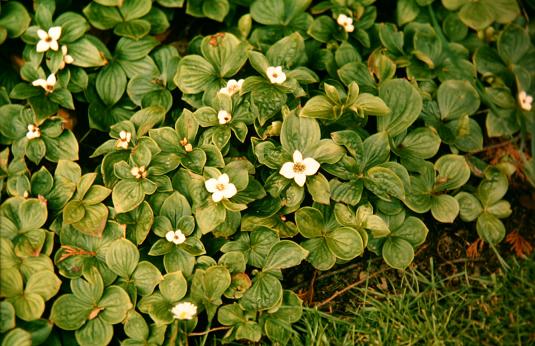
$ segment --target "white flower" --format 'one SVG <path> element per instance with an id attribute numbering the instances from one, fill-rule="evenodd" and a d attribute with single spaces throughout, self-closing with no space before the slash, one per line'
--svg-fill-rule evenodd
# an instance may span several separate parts
<path id="1" fill-rule="evenodd" d="M 30 140 L 35 138 L 39 138 L 41 135 L 40 129 L 35 125 L 33 124 L 29 124 L 27 127 L 28 131 L 26 135 L 26 137 Z"/>
<path id="2" fill-rule="evenodd" d="M 190 320 L 196 315 L 197 311 L 197 306 L 189 302 L 182 302 L 184 303 L 179 303 L 174 306 L 171 311 L 174 316 L 174 318 L 182 320 Z"/>
<path id="3" fill-rule="evenodd" d="M 337 19 L 337 23 L 341 26 L 343 27 L 346 32 L 354 32 L 353 19 L 344 14 L 340 14 Z"/>
<path id="4" fill-rule="evenodd" d="M 116 147 L 118 148 L 127 149 L 131 140 L 131 133 L 123 130 L 124 131 L 121 131 L 119 135 L 120 137 L 117 142 Z"/>
<path id="5" fill-rule="evenodd" d="M 58 52 L 59 46 L 58 41 L 61 35 L 62 28 L 59 26 L 51 27 L 47 32 L 41 29 L 37 29 L 37 34 L 40 39 L 36 47 L 36 52 L 45 52 L 51 49 Z"/>
<path id="6" fill-rule="evenodd" d="M 275 67 L 271 66 L 267 68 L 266 73 L 271 83 L 276 84 L 282 84 L 286 80 L 286 76 L 284 72 L 283 73 L 282 68 L 281 66 L 277 66 Z"/>
<path id="7" fill-rule="evenodd" d="M 180 244 L 182 244 L 186 239 L 185 235 L 184 235 L 180 229 L 178 229 L 174 231 L 168 231 L 165 236 L 168 241 L 173 243 L 177 245 Z"/>
<path id="8" fill-rule="evenodd" d="M 145 166 L 138 167 L 136 166 L 132 168 L 131 167 L 130 173 L 137 179 L 146 178 L 148 174 L 146 170 Z"/>
<path id="9" fill-rule="evenodd" d="M 528 111 L 530 111 L 532 108 L 533 97 L 529 95 L 524 91 L 521 91 L 518 95 L 519 102 L 522 109 Z"/>
<path id="10" fill-rule="evenodd" d="M 34 86 L 39 86 L 43 88 L 47 93 L 51 93 L 54 91 L 55 85 L 57 81 L 55 76 L 54 74 L 50 74 L 45 81 L 45 79 L 38 79 L 32 82 L 33 87 Z"/>
<path id="11" fill-rule="evenodd" d="M 61 63 L 59 68 L 62 69 L 67 65 L 65 64 L 70 64 L 74 62 L 74 59 L 68 53 L 68 49 L 66 45 L 62 45 L 61 49 L 62 51 L 63 59 Z"/>
<path id="12" fill-rule="evenodd" d="M 296 183 L 300 186 L 304 186 L 306 180 L 306 176 L 315 175 L 321 165 L 313 158 L 307 158 L 303 159 L 301 152 L 296 149 L 293 154 L 293 162 L 288 162 L 284 163 L 279 172 L 280 174 L 289 179 L 294 179 Z"/>
<path id="13" fill-rule="evenodd" d="M 231 96 L 236 93 L 240 91 L 244 82 L 243 78 L 237 81 L 234 79 L 230 79 L 227 83 L 226 87 L 219 89 L 219 93 L 225 94 L 229 96 Z"/>
<path id="14" fill-rule="evenodd" d="M 217 179 L 213 178 L 209 179 L 205 182 L 205 186 L 208 192 L 212 193 L 212 200 L 215 202 L 220 202 L 224 198 L 230 198 L 234 196 L 237 192 L 237 190 L 234 184 L 229 182 L 229 177 L 226 173 L 221 175 Z"/>
<path id="15" fill-rule="evenodd" d="M 220 110 L 218 113 L 218 118 L 219 124 L 223 125 L 231 121 L 232 117 L 231 114 L 224 110 Z"/>

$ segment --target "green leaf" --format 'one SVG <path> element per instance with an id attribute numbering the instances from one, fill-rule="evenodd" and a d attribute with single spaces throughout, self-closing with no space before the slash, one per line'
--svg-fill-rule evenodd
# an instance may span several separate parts
<path id="1" fill-rule="evenodd" d="M 474 113 L 479 109 L 480 101 L 478 93 L 472 85 L 467 81 L 453 80 L 449 80 L 442 83 L 437 90 L 437 100 L 442 120 L 451 120 L 460 118 Z"/>
<path id="2" fill-rule="evenodd" d="M 46 146 L 46 159 L 53 162 L 57 162 L 60 160 L 78 160 L 79 156 L 78 157 L 79 147 L 78 142 L 75 136 L 72 131 L 68 130 L 64 130 L 61 135 L 55 138 L 50 138 L 44 137 L 44 142 Z"/>
<path id="3" fill-rule="evenodd" d="M 114 187 L 112 193 L 112 197 L 113 203 L 117 213 L 122 213 L 127 212 L 133 210 L 143 202 L 145 194 L 141 182 L 133 180 L 120 180 Z"/>
<path id="4" fill-rule="evenodd" d="M 319 96 L 315 96 L 309 99 L 301 110 L 299 115 L 303 117 L 335 120 L 338 116 L 336 106 L 328 97 L 321 95 Z"/>
<path id="5" fill-rule="evenodd" d="M 329 269 L 333 267 L 336 262 L 336 256 L 332 253 L 327 244 L 327 240 L 321 237 L 309 239 L 302 243 L 301 242 L 302 247 L 309 251 L 309 255 L 306 260 L 311 263 L 316 269 L 324 271 Z"/>
<path id="6" fill-rule="evenodd" d="M 45 203 L 38 199 L 28 199 L 21 203 L 19 207 L 19 215 L 21 223 L 21 228 L 24 230 L 37 229 L 43 226 L 47 219 L 48 215 L 46 205 Z"/>
<path id="7" fill-rule="evenodd" d="M 218 21 L 222 23 L 229 11 L 229 4 L 228 0 L 204 0 L 202 5 L 203 13 L 206 17 Z"/>
<path id="8" fill-rule="evenodd" d="M 403 183 L 399 176 L 395 172 L 390 169 L 382 167 L 374 167 L 368 170 L 366 177 L 364 180 L 364 186 L 378 197 L 386 201 L 390 201 L 392 197 L 403 199 L 405 198 L 405 192 Z"/>
<path id="9" fill-rule="evenodd" d="M 150 32 L 151 28 L 151 23 L 145 20 L 139 19 L 136 19 L 121 23 L 114 27 L 114 34 L 136 40 L 141 38 L 145 36 Z"/>
<path id="10" fill-rule="evenodd" d="M 423 159 L 428 159 L 436 155 L 439 149 L 441 143 L 441 139 L 434 129 L 426 127 L 420 127 L 422 128 L 417 128 L 409 132 L 404 138 L 398 148 L 398 152 L 400 156 L 411 156 Z"/>
<path id="11" fill-rule="evenodd" d="M 21 3 L 14 1 L 8 2 L 2 5 L 2 11 L 0 19 L 0 27 L 4 28 L 8 37 L 13 38 L 21 36 L 28 28 L 31 21 L 31 18 L 28 13 L 25 7 Z"/>
<path id="12" fill-rule="evenodd" d="M 411 263 L 414 258 L 414 250 L 411 244 L 405 240 L 397 237 L 388 238 L 383 245 L 382 250 L 382 255 L 386 263 L 390 266 L 397 269 L 405 269 Z"/>
<path id="13" fill-rule="evenodd" d="M 474 2 L 466 3 L 461 9 L 459 13 L 460 19 L 468 26 L 476 30 L 480 30 L 484 29 L 490 25 L 494 20 L 494 14 L 492 10 L 485 3 L 481 1 L 482 2 Z"/>
<path id="14" fill-rule="evenodd" d="M 118 41 L 115 52 L 116 58 L 120 60 L 133 61 L 139 60 L 147 57 L 150 51 L 154 48 L 160 44 L 154 37 L 148 36 L 138 40 L 134 40 L 129 38 L 122 38 Z"/>
<path id="15" fill-rule="evenodd" d="M 470 222 L 473 221 L 482 213 L 483 209 L 478 199 L 473 195 L 469 193 L 465 192 L 459 192 L 455 197 L 459 204 L 459 214 L 461 219 L 466 222 Z"/>
<path id="16" fill-rule="evenodd" d="M 125 21 L 128 21 L 134 19 L 139 18 L 145 15 L 150 11 L 152 4 L 152 0 L 138 0 L 136 1 L 127 1 L 123 2 L 119 8 L 121 14 Z"/>
<path id="17" fill-rule="evenodd" d="M 345 260 L 350 260 L 363 254 L 364 250 L 364 246 L 362 238 L 358 232 L 358 231 L 351 227 L 340 227 L 328 233 L 325 239 L 327 246 L 336 257 Z"/>
<path id="18" fill-rule="evenodd" d="M 124 329 L 127 336 L 133 339 L 141 341 L 143 340 L 147 340 L 149 336 L 150 331 L 148 326 L 141 314 L 134 310 L 129 311 L 124 324 Z"/>
<path id="19" fill-rule="evenodd" d="M 209 85 L 217 82 L 216 72 L 213 66 L 201 56 L 197 55 L 189 55 L 180 60 L 176 74 L 174 78 L 174 82 L 180 89 L 183 93 L 194 94 L 201 92 L 207 89 Z"/>
<path id="20" fill-rule="evenodd" d="M 320 140 L 321 135 L 320 128 L 316 120 L 308 118 L 299 117 L 293 114 L 288 114 L 284 120 L 282 126 L 280 138 L 282 146 L 287 152 L 292 154 L 296 149 L 303 153 L 308 148 L 318 143 Z"/>
<path id="21" fill-rule="evenodd" d="M 266 258 L 263 268 L 264 271 L 268 271 L 272 270 L 283 269 L 293 267 L 298 265 L 308 256 L 308 251 L 304 249 L 300 246 L 292 241 L 288 240 L 282 240 L 274 245 L 270 250 Z"/>
<path id="22" fill-rule="evenodd" d="M 382 116 L 390 114 L 390 110 L 383 100 L 376 96 L 372 95 L 368 93 L 363 93 L 358 96 L 356 100 L 350 107 L 351 109 L 355 111 L 360 115 L 371 115 Z"/>
<path id="23" fill-rule="evenodd" d="M 125 290 L 118 286 L 108 286 L 105 290 L 98 304 L 99 308 L 100 307 L 104 309 L 99 313 L 98 317 L 104 321 L 108 324 L 114 324 L 122 322 L 126 316 L 127 311 L 133 307 L 130 301 L 130 298 Z"/>
<path id="24" fill-rule="evenodd" d="M 320 237 L 323 235 L 324 219 L 320 211 L 314 208 L 310 207 L 304 207 L 295 212 L 295 220 L 300 233 L 307 238 L 311 238 Z"/>
<path id="25" fill-rule="evenodd" d="M 313 200 L 319 203 L 328 205 L 330 202 L 330 186 L 328 180 L 320 173 L 315 175 L 307 177 L 306 183 L 307 189 L 312 196 Z"/>
<path id="26" fill-rule="evenodd" d="M 86 16 L 92 25 L 98 29 L 103 30 L 107 30 L 113 28 L 117 24 L 123 21 L 122 17 L 118 9 L 113 7 L 103 6 L 95 2 L 93 2 L 86 6 L 83 10 L 84 15 Z"/>
<path id="27" fill-rule="evenodd" d="M 225 209 L 222 205 L 218 203 L 219 204 L 210 204 L 203 208 L 198 208 L 195 212 L 197 222 L 200 229 L 203 234 L 205 234 L 213 230 L 219 225 L 224 222 L 226 217 L 226 213 Z"/>
<path id="28" fill-rule="evenodd" d="M 31 346 L 34 344 L 32 340 L 32 335 L 27 331 L 21 328 L 15 328 L 7 333 L 2 340 L 2 346 Z"/>
<path id="29" fill-rule="evenodd" d="M 71 55 L 73 59 L 73 65 L 81 67 L 94 67 L 103 66 L 107 64 L 108 62 L 104 55 L 104 52 L 102 52 L 87 38 L 84 37 L 68 45 L 68 49 L 69 55 Z"/>
<path id="30" fill-rule="evenodd" d="M 506 176 L 498 170 L 494 169 L 490 169 L 485 172 L 485 178 L 478 187 L 477 191 L 477 195 L 483 207 L 488 207 L 494 204 L 504 197 L 507 191 L 508 187 L 508 180 Z"/>
<path id="31" fill-rule="evenodd" d="M 150 262 L 145 261 L 141 261 L 137 266 L 134 272 L 131 277 L 138 291 L 141 296 L 145 296 L 151 294 L 157 284 L 159 284 L 163 277 L 157 267 Z"/>
<path id="32" fill-rule="evenodd" d="M 32 274 L 26 283 L 25 294 L 31 293 L 40 295 L 46 302 L 56 295 L 60 288 L 61 281 L 53 272 L 49 271 L 43 271 Z"/>
<path id="33" fill-rule="evenodd" d="M 447 223 L 453 223 L 459 212 L 460 207 L 458 202 L 455 198 L 451 196 L 446 194 L 441 194 L 443 195 L 432 196 L 431 201 L 431 212 L 434 218 L 440 222 Z"/>
<path id="34" fill-rule="evenodd" d="M 399 79 L 387 80 L 382 84 L 379 92 L 379 96 L 391 110 L 390 114 L 377 119 L 378 131 L 387 131 L 390 136 L 395 136 L 401 133 L 411 126 L 418 117 L 422 109 L 422 98 L 416 89 L 407 80 Z"/>
<path id="35" fill-rule="evenodd" d="M 81 346 L 100 345 L 107 345 L 111 340 L 113 336 L 113 327 L 109 324 L 104 321 L 100 318 L 96 318 L 91 320 L 90 320 L 80 329 L 76 330 L 75 334 L 76 340 Z"/>
<path id="36" fill-rule="evenodd" d="M 65 12 L 56 19 L 54 23 L 55 26 L 61 26 L 62 28 L 61 43 L 71 43 L 82 37 L 89 29 L 90 27 L 84 17 L 76 13 L 72 12 Z M 69 50 L 71 47 L 69 44 Z"/>
<path id="37" fill-rule="evenodd" d="M 8 299 L 13 305 L 15 309 L 17 317 L 25 321 L 31 321 L 40 318 L 44 311 L 45 307 L 45 303 L 43 298 L 39 294 L 33 293 L 24 293 L 24 294 Z"/>
<path id="38" fill-rule="evenodd" d="M 285 68 L 291 69 L 305 59 L 306 59 L 306 55 L 302 55 L 305 51 L 305 43 L 303 37 L 297 32 L 294 33 L 281 39 L 273 44 L 267 51 L 266 56 L 272 66 L 282 66 Z"/>
<path id="39" fill-rule="evenodd" d="M 423 221 L 415 217 L 409 216 L 403 223 L 400 227 L 392 231 L 392 236 L 402 239 L 410 243 L 414 247 L 421 245 L 425 240 L 428 233 L 428 230 L 426 226 Z"/>
<path id="40" fill-rule="evenodd" d="M 23 293 L 23 281 L 22 277 L 20 273 L 16 268 L 12 267 L 13 268 L 2 269 L 0 272 L 0 297 L 13 297 L 19 295 Z"/>
<path id="41" fill-rule="evenodd" d="M 0 302 L 0 333 L 5 333 L 9 330 L 15 328 L 16 324 L 15 323 L 15 311 L 11 303 L 7 302 L 8 301 L 4 301 Z"/>
<path id="42" fill-rule="evenodd" d="M 434 166 L 438 174 L 436 181 L 437 181 L 434 190 L 437 191 L 452 190 L 461 187 L 467 182 L 470 177 L 470 169 L 464 157 L 459 155 L 451 154 L 441 156 L 436 162 Z"/>
<path id="43" fill-rule="evenodd" d="M 138 263 L 139 259 L 139 252 L 137 248 L 133 243 L 126 239 L 118 239 L 111 243 L 106 252 L 106 263 L 111 270 L 119 276 L 125 278 L 130 278 Z"/>
<path id="44" fill-rule="evenodd" d="M 164 275 L 163 280 L 160 282 L 159 286 L 161 294 L 170 302 L 176 302 L 182 299 L 186 294 L 188 286 L 186 280 L 183 275 L 179 270 L 178 272 L 170 273 Z"/>
<path id="45" fill-rule="evenodd" d="M 497 217 L 492 214 L 488 212 L 483 212 L 477 219 L 476 227 L 479 237 L 483 240 L 495 245 L 501 242 L 505 236 L 506 232 L 505 227 L 501 221 Z"/>
<path id="46" fill-rule="evenodd" d="M 282 298 L 283 293 L 282 286 L 278 278 L 268 273 L 261 272 L 254 278 L 254 282 L 251 288 L 249 288 L 240 301 L 240 305 L 247 310 L 255 310 L 260 311 L 269 309 L 276 305 Z"/>
<path id="47" fill-rule="evenodd" d="M 71 224 L 75 223 L 79 221 L 84 217 L 85 213 L 86 212 L 84 207 L 83 202 L 74 200 L 72 200 L 65 205 L 63 215 L 63 222 L 66 224 Z"/>
<path id="48" fill-rule="evenodd" d="M 127 78 L 123 69 L 116 63 L 110 63 L 98 73 L 96 80 L 96 89 L 100 97 L 105 104 L 109 106 L 114 105 L 123 95 L 126 89 Z"/>

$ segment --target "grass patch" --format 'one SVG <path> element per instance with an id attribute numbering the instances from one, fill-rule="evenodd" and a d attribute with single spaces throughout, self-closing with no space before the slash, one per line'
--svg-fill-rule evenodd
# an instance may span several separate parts
<path id="1" fill-rule="evenodd" d="M 344 300 L 348 302 L 343 311 L 335 311 L 330 314 L 310 308 L 305 309 L 303 317 L 296 328 L 301 334 L 292 341 L 296 345 L 353 345 L 358 344 L 389 345 L 523 345 L 535 343 L 535 258 L 519 262 L 513 259 L 509 263 L 509 269 L 487 276 L 470 275 L 467 269 L 452 276 L 443 277 L 434 270 L 432 259 L 429 272 L 425 273 L 409 269 L 402 273 L 400 279 L 390 280 L 383 278 L 349 290 Z"/>

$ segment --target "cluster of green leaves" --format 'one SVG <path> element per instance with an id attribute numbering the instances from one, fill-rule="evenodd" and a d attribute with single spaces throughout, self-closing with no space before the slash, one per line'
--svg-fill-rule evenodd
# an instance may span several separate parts
<path id="1" fill-rule="evenodd" d="M 473 221 L 480 238 L 496 245 L 507 233 L 501 220 L 512 213 L 505 196 L 513 164 L 505 161 L 492 166 L 477 156 L 488 137 L 509 137 L 535 131 L 531 95 L 535 94 L 534 36 L 515 1 L 462 1 L 404 0 L 397 2 L 396 19 L 379 24 L 374 0 L 333 0 L 314 3 L 310 0 L 93 0 L 80 7 L 50 0 L 39 0 L 30 8 L 15 0 L 0 4 L 0 144 L 7 146 L 0 153 L 0 338 L 2 345 L 61 344 L 102 345 L 117 341 L 125 345 L 179 343 L 190 333 L 219 323 L 226 332 L 222 341 L 247 340 L 286 344 L 297 333 L 291 326 L 302 316 L 302 300 L 283 286 L 284 271 L 306 261 L 319 270 L 327 270 L 371 251 L 395 268 L 404 269 L 413 261 L 416 248 L 424 243 L 429 230 L 419 215 L 430 211 L 436 222 Z M 222 32 L 192 38 L 185 49 L 175 42 L 171 24 L 180 29 L 185 20 L 199 24 L 221 22 Z M 535 162 L 527 160 L 525 174 L 535 182 Z M 195 310 L 178 315 L 174 307 L 196 306 Z M 74 128 L 65 113 L 79 120 Z M 89 160 L 83 147 L 93 150 Z M 97 137 L 84 131 L 101 131 Z"/>

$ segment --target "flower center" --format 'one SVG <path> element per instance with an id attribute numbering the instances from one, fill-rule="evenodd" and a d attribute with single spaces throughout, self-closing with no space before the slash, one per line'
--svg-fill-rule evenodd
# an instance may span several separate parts
<path id="1" fill-rule="evenodd" d="M 52 38 L 50 36 L 46 38 L 45 41 L 46 42 L 52 42 Z"/>
<path id="2" fill-rule="evenodd" d="M 275 78 L 277 78 L 278 77 L 278 73 L 277 72 L 273 72 L 272 76 Z"/>
<path id="3" fill-rule="evenodd" d="M 54 86 L 49 84 L 46 85 L 46 90 L 51 91 L 55 90 L 54 89 Z"/>
<path id="4" fill-rule="evenodd" d="M 225 189 L 225 185 L 221 183 L 219 183 L 216 185 L 216 189 L 220 191 L 226 190 Z"/>
<path id="5" fill-rule="evenodd" d="M 296 173 L 302 173 L 304 172 L 306 167 L 305 166 L 303 163 L 295 163 L 293 167 L 293 171 Z"/>

